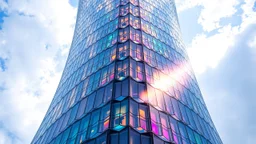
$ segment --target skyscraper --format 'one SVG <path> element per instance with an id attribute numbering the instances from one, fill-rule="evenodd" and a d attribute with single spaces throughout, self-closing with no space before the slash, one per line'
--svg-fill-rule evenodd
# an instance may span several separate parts
<path id="1" fill-rule="evenodd" d="M 222 142 L 208 112 L 199 88 L 182 41 L 180 31 L 174 0 L 80 0 L 79 5 L 76 26 L 72 44 L 63 74 L 56 92 L 51 104 L 42 123 L 31 144 L 62 144 L 66 143 L 71 144 L 83 143 L 90 144 L 163 144 L 171 143 L 180 144 L 222 144 Z"/>

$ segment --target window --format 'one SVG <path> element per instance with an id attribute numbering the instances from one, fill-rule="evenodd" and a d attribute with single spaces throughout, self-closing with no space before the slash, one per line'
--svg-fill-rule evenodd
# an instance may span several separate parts
<path id="1" fill-rule="evenodd" d="M 121 102 L 115 103 L 114 103 L 112 107 L 112 111 L 111 115 L 112 113 L 111 127 L 115 130 L 119 131 L 121 130 L 127 125 L 128 121 L 128 100 L 126 100 Z"/>
<path id="2" fill-rule="evenodd" d="M 121 6 L 120 11 L 120 15 L 123 16 L 127 15 L 129 11 L 129 5 L 124 5 L 126 6 Z"/>
<path id="3" fill-rule="evenodd" d="M 115 83 L 115 99 L 120 101 L 124 99 L 124 98 L 128 96 L 128 79 L 124 80 L 125 81 Z"/>
<path id="4" fill-rule="evenodd" d="M 130 24 L 133 28 L 138 29 L 140 28 L 140 19 L 137 17 L 133 17 L 135 16 L 130 15 Z"/>
<path id="5" fill-rule="evenodd" d="M 180 140 L 181 142 L 179 132 L 178 128 L 177 121 L 170 116 L 169 115 L 169 120 L 172 132 L 173 140 L 175 143 L 181 143 Z"/>
<path id="6" fill-rule="evenodd" d="M 190 143 L 196 143 L 194 135 L 193 130 L 188 127 L 186 127 L 187 133 L 188 131 L 188 136 L 190 140 Z"/>
<path id="7" fill-rule="evenodd" d="M 171 101 L 173 105 L 174 110 L 174 114 L 173 117 L 175 117 L 177 119 L 181 120 L 181 116 L 180 111 L 177 100 L 173 98 L 171 98 Z"/>
<path id="8" fill-rule="evenodd" d="M 139 43 L 141 43 L 141 31 L 133 29 L 134 28 L 130 28 L 130 39 L 134 42 L 138 44 Z"/>
<path id="9" fill-rule="evenodd" d="M 134 15 L 135 16 L 139 16 L 139 7 L 137 7 L 133 5 L 130 4 L 130 10 L 129 8 L 130 13 Z"/>
<path id="10" fill-rule="evenodd" d="M 112 99 L 113 85 L 113 83 L 108 84 L 105 88 L 104 97 L 104 103 L 106 103 L 110 100 Z"/>
<path id="11" fill-rule="evenodd" d="M 88 92 L 87 93 L 87 88 L 89 80 L 89 78 L 86 78 L 84 81 L 83 90 L 81 98 L 84 98 Z"/>
<path id="12" fill-rule="evenodd" d="M 89 138 L 92 138 L 98 135 L 95 135 L 98 133 L 98 129 L 99 123 L 98 125 L 100 116 L 100 110 L 97 110 L 93 112 L 91 117 L 89 129 L 89 135 L 88 133 Z"/>
<path id="13" fill-rule="evenodd" d="M 108 33 L 110 33 L 117 29 L 118 27 L 118 18 L 116 19 L 110 23 L 109 24 L 108 29 Z"/>
<path id="14" fill-rule="evenodd" d="M 151 107 L 150 108 L 151 123 L 152 130 L 154 134 L 155 133 L 157 135 L 162 135 L 162 132 L 160 122 L 159 113 L 155 108 Z"/>
<path id="15" fill-rule="evenodd" d="M 107 136 L 108 135 L 104 134 L 102 135 L 96 139 L 96 144 L 106 144 L 107 142 L 106 143 L 107 137 Z"/>
<path id="16" fill-rule="evenodd" d="M 170 130 L 168 129 L 170 129 L 169 125 L 168 116 L 165 114 L 161 112 L 160 115 L 161 125 L 162 129 L 162 133 L 165 139 L 169 141 L 170 139 Z"/>
<path id="17" fill-rule="evenodd" d="M 195 132 L 194 133 L 196 141 L 197 144 L 202 144 L 201 138 L 199 134 Z"/>
<path id="18" fill-rule="evenodd" d="M 137 6 L 138 4 L 138 0 L 130 0 L 130 1 L 132 4 Z"/>
<path id="19" fill-rule="evenodd" d="M 126 29 L 120 29 L 119 32 L 119 42 L 124 42 L 128 40 L 129 36 L 129 27 L 124 28 Z"/>
<path id="20" fill-rule="evenodd" d="M 125 59 L 129 54 L 129 42 L 125 42 L 124 44 L 119 44 L 118 47 L 118 59 L 121 60 Z"/>
<path id="21" fill-rule="evenodd" d="M 61 144 L 62 144 L 66 143 L 70 132 L 70 128 L 66 129 L 63 133 L 62 140 L 61 139 Z"/>
<path id="22" fill-rule="evenodd" d="M 146 81 L 151 84 L 153 83 L 153 77 L 152 68 L 146 64 L 145 65 L 145 69 L 146 77 Z"/>
<path id="23" fill-rule="evenodd" d="M 97 88 L 98 88 L 100 82 L 101 70 L 100 70 L 95 73 L 93 82 L 92 87 L 92 91 L 96 89 Z"/>
<path id="24" fill-rule="evenodd" d="M 128 139 L 130 139 L 129 143 L 134 144 L 140 144 L 140 139 L 141 141 L 140 136 L 140 134 L 131 129 L 129 130 L 130 134 L 130 138 Z"/>
<path id="25" fill-rule="evenodd" d="M 110 64 L 109 66 L 102 69 L 101 78 L 101 86 L 103 86 L 114 79 L 114 73 L 115 63 Z"/>
<path id="26" fill-rule="evenodd" d="M 111 62 L 115 60 L 116 58 L 116 46 L 115 46 L 111 48 L 110 61 Z"/>
<path id="27" fill-rule="evenodd" d="M 77 116 L 77 119 L 81 118 L 81 117 L 84 113 L 85 108 L 87 103 L 87 98 L 83 99 L 80 103 L 79 108 L 77 114 L 76 118 Z"/>
<path id="28" fill-rule="evenodd" d="M 96 98 L 95 102 L 94 107 L 95 108 L 102 106 L 103 102 L 104 92 L 104 88 L 100 88 L 102 89 L 97 90 L 96 96 L 95 100 Z"/>
<path id="29" fill-rule="evenodd" d="M 142 60 L 142 46 L 140 45 L 134 44 L 132 41 L 130 44 L 130 50 L 131 48 L 130 53 L 131 57 L 132 57 L 136 60 Z"/>
<path id="30" fill-rule="evenodd" d="M 146 106 L 139 104 L 138 104 L 132 100 L 130 102 L 130 125 L 134 128 L 139 132 L 142 133 L 147 131 L 148 123 L 147 121 L 148 117 L 148 110 L 147 106 Z"/>
<path id="31" fill-rule="evenodd" d="M 130 0 L 121 0 L 121 5 L 126 5 L 129 1 Z"/>
<path id="32" fill-rule="evenodd" d="M 120 17 L 120 28 L 124 28 L 128 26 L 129 24 L 129 16 L 128 15 L 124 17 Z"/>
<path id="33" fill-rule="evenodd" d="M 58 125 L 55 130 L 54 137 L 58 135 L 59 135 L 61 126 L 65 117 L 65 115 L 61 115 L 63 116 L 58 120 Z"/>
<path id="34" fill-rule="evenodd" d="M 138 102 L 147 102 L 147 95 L 146 88 L 145 84 L 141 83 L 137 83 L 137 82 L 131 79 L 130 80 L 130 96 L 135 100 Z"/>
<path id="35" fill-rule="evenodd" d="M 78 86 L 76 92 L 76 98 L 75 102 L 79 101 L 81 97 L 83 89 L 83 82 L 81 82 Z"/>
<path id="36" fill-rule="evenodd" d="M 173 111 L 173 107 L 171 101 L 171 97 L 168 95 L 164 94 L 164 98 L 166 107 L 166 111 L 170 114 L 172 115 L 175 113 Z"/>
<path id="37" fill-rule="evenodd" d="M 185 107 L 182 103 L 178 102 L 181 113 L 182 121 L 188 124 L 189 124 L 188 118 L 185 110 Z"/>
<path id="38" fill-rule="evenodd" d="M 157 106 L 157 101 L 155 95 L 155 90 L 152 86 L 148 85 L 147 86 L 148 99 L 149 103 L 150 103 L 155 106 Z"/>
<path id="39" fill-rule="evenodd" d="M 164 141 L 155 136 L 153 136 L 154 144 L 164 144 Z"/>
<path id="40" fill-rule="evenodd" d="M 148 136 L 141 135 L 141 143 L 144 144 L 151 144 L 151 138 Z"/>
<path id="41" fill-rule="evenodd" d="M 78 131 L 79 131 L 80 121 L 79 121 L 74 124 L 72 126 L 69 136 L 69 142 L 67 143 L 75 143 Z"/>
<path id="42" fill-rule="evenodd" d="M 125 131 L 120 132 L 119 144 L 128 144 L 128 129 L 123 130 Z"/>
<path id="43" fill-rule="evenodd" d="M 137 62 L 132 59 L 130 59 L 130 73 L 131 77 L 138 81 L 143 81 L 144 79 L 144 67 L 143 63 Z"/>
<path id="44" fill-rule="evenodd" d="M 186 130 L 185 125 L 180 122 L 178 122 L 179 129 L 182 140 L 182 143 L 187 144 L 185 143 L 189 143 L 188 136 Z"/>
<path id="45" fill-rule="evenodd" d="M 158 108 L 165 111 L 165 104 L 164 100 L 163 93 L 161 90 L 155 89 L 156 96 L 157 100 L 157 108 Z"/>
<path id="46" fill-rule="evenodd" d="M 129 65 L 128 60 L 127 58 L 126 60 L 118 62 L 117 65 L 117 73 L 116 77 L 118 80 L 122 80 L 126 78 L 128 76 L 129 72 L 128 73 L 129 68 L 128 70 L 128 63 Z"/>
<path id="47" fill-rule="evenodd" d="M 88 102 L 86 107 L 85 112 L 86 113 L 90 112 L 93 108 L 95 96 L 97 94 L 95 92 L 93 93 L 92 94 L 88 96 L 88 101 L 87 99 Z"/>
<path id="48" fill-rule="evenodd" d="M 64 130 L 66 127 L 71 113 L 71 108 L 65 115 L 64 122 L 63 120 L 62 126 L 60 131 Z"/>
<path id="49" fill-rule="evenodd" d="M 71 113 L 68 124 L 72 124 L 74 122 L 77 112 L 79 105 L 79 103 L 75 105 L 72 109 Z"/>
<path id="50" fill-rule="evenodd" d="M 145 47 L 143 47 L 144 54 L 144 58 L 145 62 L 147 62 L 150 66 L 155 67 L 156 67 L 156 63 L 155 52 L 152 51 Z"/>
<path id="51" fill-rule="evenodd" d="M 72 91 L 70 96 L 69 99 L 69 108 L 72 107 L 75 101 L 75 97 L 76 95 L 75 96 L 76 92 L 76 86 Z"/>
<path id="52" fill-rule="evenodd" d="M 94 80 L 94 78 L 95 74 L 94 74 L 90 76 L 89 79 L 87 87 L 86 94 L 90 94 L 93 90 L 92 88 Z"/>
<path id="53" fill-rule="evenodd" d="M 189 123 L 193 129 L 196 129 L 196 127 L 193 117 L 191 113 L 191 110 L 189 108 L 185 107 L 186 113 L 187 114 Z"/>
<path id="54" fill-rule="evenodd" d="M 87 131 L 89 124 L 90 119 L 90 115 L 88 115 L 82 119 L 81 122 L 80 128 L 79 132 L 78 137 L 79 142 L 82 142 L 86 140 L 87 139 L 86 134 L 87 136 Z"/>
<path id="55" fill-rule="evenodd" d="M 118 144 L 118 135 L 120 134 L 116 133 L 113 133 L 115 134 L 110 134 L 110 144 Z"/>
<path id="56" fill-rule="evenodd" d="M 99 131 L 102 132 L 109 128 L 109 122 L 110 108 L 110 104 L 108 104 L 102 108 L 101 111 L 100 126 Z"/>

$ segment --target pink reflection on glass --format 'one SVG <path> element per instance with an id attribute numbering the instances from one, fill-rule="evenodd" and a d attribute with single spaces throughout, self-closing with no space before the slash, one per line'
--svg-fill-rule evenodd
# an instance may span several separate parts
<path id="1" fill-rule="evenodd" d="M 153 134 L 154 133 L 158 135 L 159 134 L 158 130 L 158 126 L 153 122 L 151 122 Z"/>
<path id="2" fill-rule="evenodd" d="M 169 69 L 169 74 L 167 75 L 163 73 L 159 72 L 159 76 L 158 77 L 152 84 L 154 87 L 162 90 L 167 92 L 174 87 L 180 89 L 178 90 L 182 90 L 182 89 L 178 87 L 180 87 L 180 83 L 186 83 L 184 82 L 187 78 L 188 80 L 188 75 L 186 71 L 188 71 L 187 69 L 187 65 L 188 64 L 180 62 L 182 63 L 177 64 L 177 66 L 173 66 L 172 69 Z M 156 72 L 153 72 L 153 76 L 155 73 Z M 179 94 L 178 97 L 180 97 Z"/>
<path id="3" fill-rule="evenodd" d="M 146 121 L 141 119 L 140 118 L 140 123 L 141 127 L 145 130 L 147 130 L 147 128 Z"/>
<path id="4" fill-rule="evenodd" d="M 109 81 L 113 80 L 114 78 L 114 74 L 111 74 L 110 77 Z"/>
<path id="5" fill-rule="evenodd" d="M 169 138 L 169 134 L 168 130 L 163 128 L 163 135 L 167 140 L 171 139 Z"/>
<path id="6" fill-rule="evenodd" d="M 108 120 L 104 122 L 104 130 L 103 131 L 107 129 L 109 126 L 109 120 Z"/>

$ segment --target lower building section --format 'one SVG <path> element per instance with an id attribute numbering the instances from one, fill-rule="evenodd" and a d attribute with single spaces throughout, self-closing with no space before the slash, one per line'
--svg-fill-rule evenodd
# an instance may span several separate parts
<path id="1" fill-rule="evenodd" d="M 98 90 L 95 95 L 91 95 L 81 101 L 80 105 L 76 105 L 60 119 L 56 122 L 57 124 L 50 128 L 46 133 L 46 139 L 43 138 L 42 141 L 38 141 L 38 143 L 63 144 L 136 144 L 200 144 L 207 144 L 211 142 L 204 137 L 197 131 L 192 130 L 192 125 L 188 126 L 174 116 L 176 115 L 171 115 L 166 112 L 157 109 L 150 104 L 141 102 L 140 104 L 136 99 L 129 96 L 125 96 L 121 99 L 115 99 L 111 100 L 106 103 L 95 103 L 91 106 L 95 98 L 89 98 L 98 95 Z M 102 91 L 104 97 L 105 90 L 111 85 L 109 85 Z M 69 128 L 62 125 L 68 125 L 70 123 Z M 100 105 L 102 107 L 94 107 Z M 104 101 L 104 98 L 101 100 Z M 77 113 L 77 115 L 73 114 Z"/>

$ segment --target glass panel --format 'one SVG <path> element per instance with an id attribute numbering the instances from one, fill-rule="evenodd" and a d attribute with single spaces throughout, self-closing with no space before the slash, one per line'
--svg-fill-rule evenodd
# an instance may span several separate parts
<path id="1" fill-rule="evenodd" d="M 107 142 L 107 136 L 108 135 L 104 134 L 102 135 L 96 139 L 96 144 L 106 144 Z"/>
<path id="2" fill-rule="evenodd" d="M 105 89 L 104 96 L 104 103 L 105 103 L 112 99 L 113 85 L 113 83 L 111 83 L 107 85 Z"/>
<path id="3" fill-rule="evenodd" d="M 120 135 L 119 144 L 128 144 L 128 130 L 127 129 L 121 132 L 120 131 Z"/>
<path id="4" fill-rule="evenodd" d="M 133 144 L 140 144 L 140 134 L 136 132 L 131 129 L 130 130 L 130 142 L 128 143 Z"/>
<path id="5" fill-rule="evenodd" d="M 93 109 L 94 101 L 96 93 L 94 91 L 94 93 L 88 96 L 88 102 L 86 108 L 85 113 L 87 113 Z"/>
<path id="6" fill-rule="evenodd" d="M 102 132 L 106 130 L 109 126 L 109 122 L 110 108 L 110 104 L 109 104 L 105 106 L 101 109 L 101 115 L 100 122 L 101 120 L 100 127 L 100 132 Z"/>
<path id="7" fill-rule="evenodd" d="M 159 113 L 157 110 L 151 107 L 150 106 L 150 111 L 151 121 L 152 131 L 157 135 L 162 135 L 161 132 L 162 132 L 160 124 Z"/>
<path id="8" fill-rule="evenodd" d="M 80 102 L 80 103 L 79 107 L 76 118 L 79 119 L 84 113 L 84 112 L 86 105 L 87 102 L 87 98 L 86 98 L 84 99 Z"/>
<path id="9" fill-rule="evenodd" d="M 120 23 L 120 28 L 124 28 L 128 26 L 129 22 L 129 16 L 128 15 L 124 17 L 120 17 L 120 22 L 119 25 Z"/>
<path id="10" fill-rule="evenodd" d="M 151 144 L 151 138 L 148 136 L 141 135 L 141 143 L 144 144 Z"/>
<path id="11" fill-rule="evenodd" d="M 133 80 L 130 80 L 130 93 L 131 97 L 136 98 L 138 98 L 139 94 L 138 96 L 138 87 L 137 83 Z"/>
<path id="12" fill-rule="evenodd" d="M 79 121 L 74 124 L 73 125 L 71 129 L 70 136 L 69 134 L 69 139 L 75 139 L 77 135 L 79 129 L 80 123 L 80 121 Z"/>
<path id="13" fill-rule="evenodd" d="M 73 122 L 75 119 L 79 105 L 79 103 L 75 105 L 72 109 L 72 110 L 68 124 L 74 123 Z"/>
<path id="14" fill-rule="evenodd" d="M 163 136 L 169 141 L 170 139 L 169 124 L 168 120 L 168 116 L 166 114 L 162 113 L 160 113 L 160 117 L 161 121 L 162 129 Z"/>
<path id="15" fill-rule="evenodd" d="M 90 119 L 90 115 L 88 115 L 82 119 L 81 122 L 79 133 L 79 137 L 78 138 L 79 142 L 82 142 L 86 140 L 87 131 L 89 124 Z"/>
<path id="16" fill-rule="evenodd" d="M 122 82 L 122 96 L 128 96 L 128 87 L 129 89 L 128 83 L 128 79 L 126 79 L 126 80 Z"/>
<path id="17" fill-rule="evenodd" d="M 128 75 L 128 66 L 129 62 L 128 64 L 128 59 L 125 60 L 117 63 L 117 74 L 116 78 L 119 80 L 121 80 L 125 79 Z"/>
<path id="18" fill-rule="evenodd" d="M 119 32 L 119 42 L 124 42 L 128 40 L 129 36 L 129 27 L 128 27 L 124 29 L 120 29 Z"/>
<path id="19" fill-rule="evenodd" d="M 66 143 L 70 132 L 70 128 L 66 129 L 63 133 L 62 140 L 61 139 L 61 144 L 65 144 Z"/>
<path id="20" fill-rule="evenodd" d="M 118 144 L 118 133 L 116 134 L 111 134 L 110 137 L 110 144 Z"/>
<path id="21" fill-rule="evenodd" d="M 98 111 L 94 111 L 92 114 L 90 122 L 90 130 L 89 137 L 92 138 L 93 137 L 97 134 L 98 130 L 98 124 L 100 116 L 100 110 L 96 110 Z"/>
<path id="22" fill-rule="evenodd" d="M 140 19 L 131 15 L 130 16 L 130 24 L 133 28 L 138 29 L 140 28 Z"/>
<path id="23" fill-rule="evenodd" d="M 119 44 L 118 47 L 118 53 L 119 51 L 118 55 L 118 59 L 122 60 L 126 58 L 129 54 L 129 44 L 128 46 L 129 42 L 127 42 L 123 44 Z"/>
<path id="24" fill-rule="evenodd" d="M 60 131 L 64 130 L 66 127 L 71 113 L 71 109 L 65 114 L 65 118 L 62 124 L 61 130 Z"/>
<path id="25" fill-rule="evenodd" d="M 96 98 L 94 108 L 96 108 L 102 105 L 103 103 L 104 98 L 103 100 L 104 94 L 104 88 L 102 88 L 98 90 L 96 94 Z"/>

